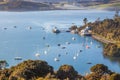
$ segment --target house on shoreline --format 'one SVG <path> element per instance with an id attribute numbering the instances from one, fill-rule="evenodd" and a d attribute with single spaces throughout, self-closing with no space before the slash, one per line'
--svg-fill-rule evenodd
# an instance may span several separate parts
<path id="1" fill-rule="evenodd" d="M 86 28 L 82 29 L 79 33 L 80 35 L 85 36 L 91 36 L 92 30 L 91 32 L 91 28 L 87 26 Z"/>

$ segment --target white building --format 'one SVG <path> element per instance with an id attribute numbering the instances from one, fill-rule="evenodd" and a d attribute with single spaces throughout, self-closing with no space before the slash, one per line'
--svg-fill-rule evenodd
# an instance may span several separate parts
<path id="1" fill-rule="evenodd" d="M 85 29 L 81 30 L 80 34 L 82 35 L 89 36 L 91 35 L 91 32 L 90 27 L 86 27 Z"/>

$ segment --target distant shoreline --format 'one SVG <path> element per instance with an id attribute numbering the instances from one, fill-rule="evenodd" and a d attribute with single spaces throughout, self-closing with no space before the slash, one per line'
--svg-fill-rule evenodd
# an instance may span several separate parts
<path id="1" fill-rule="evenodd" d="M 59 3 L 55 4 L 51 4 L 39 2 L 40 3 L 36 2 L 26 1 L 18 0 L 20 1 L 5 2 L 7 3 L 1 2 L 0 7 L 0 11 L 4 11 L 15 12 L 20 12 L 35 11 L 44 11 L 59 10 L 94 10 L 92 9 L 97 10 L 102 10 L 111 11 L 115 11 L 116 9 L 120 10 L 120 1 L 114 2 L 104 3 L 96 2 L 98 3 L 94 2 L 90 2 L 86 3 L 88 2 L 82 3 L 75 3 L 77 4 L 70 3 L 72 4 L 68 3 L 62 3 L 64 4 Z"/>
<path id="2" fill-rule="evenodd" d="M 76 10 L 74 11 L 79 10 L 96 10 L 109 11 L 116 11 L 113 9 L 91 9 L 87 8 L 89 9 L 51 9 L 39 10 L 0 10 L 1 13 L 1 11 L 6 12 L 26 12 L 39 11 L 49 11 L 62 10 L 67 10 L 65 11 L 70 10 Z"/>

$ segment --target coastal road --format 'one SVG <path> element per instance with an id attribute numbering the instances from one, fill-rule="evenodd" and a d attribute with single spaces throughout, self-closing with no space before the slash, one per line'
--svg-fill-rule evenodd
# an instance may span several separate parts
<path id="1" fill-rule="evenodd" d="M 107 44 L 110 43 L 111 43 L 115 44 L 116 42 L 111 40 L 107 40 L 107 39 L 101 37 L 94 34 L 93 33 L 92 37 L 97 40 Z"/>

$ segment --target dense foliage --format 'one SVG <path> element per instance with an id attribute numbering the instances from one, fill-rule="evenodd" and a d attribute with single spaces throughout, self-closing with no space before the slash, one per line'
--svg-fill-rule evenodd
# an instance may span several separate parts
<path id="1" fill-rule="evenodd" d="M 43 77 L 47 75 L 49 73 L 53 74 L 51 73 L 53 73 L 53 69 L 51 65 L 50 67 L 47 63 L 48 62 L 37 60 L 35 61 L 31 60 L 27 60 L 29 61 L 24 61 L 24 62 L 19 64 L 16 66 L 9 69 L 2 70 L 0 73 L 1 73 L 0 78 L 0 80 L 4 80 L 6 78 L 10 80 L 20 80 L 18 79 L 22 80 L 20 79 L 24 80 L 28 80 L 31 79 L 35 77 L 39 77 L 37 76 L 42 77 Z"/>
<path id="2" fill-rule="evenodd" d="M 86 80 L 119 80 L 120 78 L 120 74 L 115 73 L 109 70 L 108 67 L 102 64 L 96 64 L 95 66 L 91 67 L 90 71 L 91 69 L 91 73 L 86 75 L 86 77 L 85 75 Z"/>
<path id="3" fill-rule="evenodd" d="M 111 43 L 109 44 L 105 44 L 104 47 L 104 54 L 110 56 L 119 57 L 120 55 L 120 47 L 119 47 L 116 45 Z"/>
<path id="4" fill-rule="evenodd" d="M 73 67 L 69 65 L 62 65 L 57 72 L 57 77 L 61 79 L 64 79 L 68 78 L 72 80 L 75 80 L 76 79 L 78 74 L 77 71 L 75 71 Z"/>
<path id="5" fill-rule="evenodd" d="M 120 78 L 120 74 L 116 73 L 113 72 L 108 69 L 108 67 L 102 64 L 98 64 L 90 68 L 91 72 L 88 74 L 84 76 L 82 76 L 79 74 L 78 73 L 71 65 L 64 65 L 60 66 L 60 67 L 57 71 L 53 71 L 53 69 L 49 64 L 48 66 L 47 62 L 39 60 L 27 60 L 29 61 L 25 61 L 21 63 L 16 66 L 9 68 L 11 69 L 6 69 L 0 70 L 0 80 L 119 80 Z"/>
<path id="6" fill-rule="evenodd" d="M 91 26 L 91 27 L 93 34 L 94 34 L 100 37 L 101 38 L 102 38 L 106 39 L 109 43 L 110 44 L 106 44 L 104 47 L 104 51 L 105 55 L 117 57 L 120 57 L 120 18 L 117 14 L 117 16 L 115 15 L 114 19 L 105 19 L 102 21 L 95 21 L 94 23 L 90 23 L 87 25 Z"/>
<path id="7" fill-rule="evenodd" d="M 97 21 L 93 23 L 89 24 L 90 25 L 93 32 L 94 33 L 99 35 L 107 39 L 118 42 L 120 41 L 120 35 L 119 37 L 120 33 L 120 17 L 113 19 L 105 19 L 102 21 Z"/>
<path id="8" fill-rule="evenodd" d="M 91 70 L 90 68 L 91 72 L 94 72 L 102 75 L 106 73 L 111 73 L 111 71 L 109 71 L 108 67 L 102 64 L 98 64 L 96 65 L 92 67 L 91 66 Z"/>

